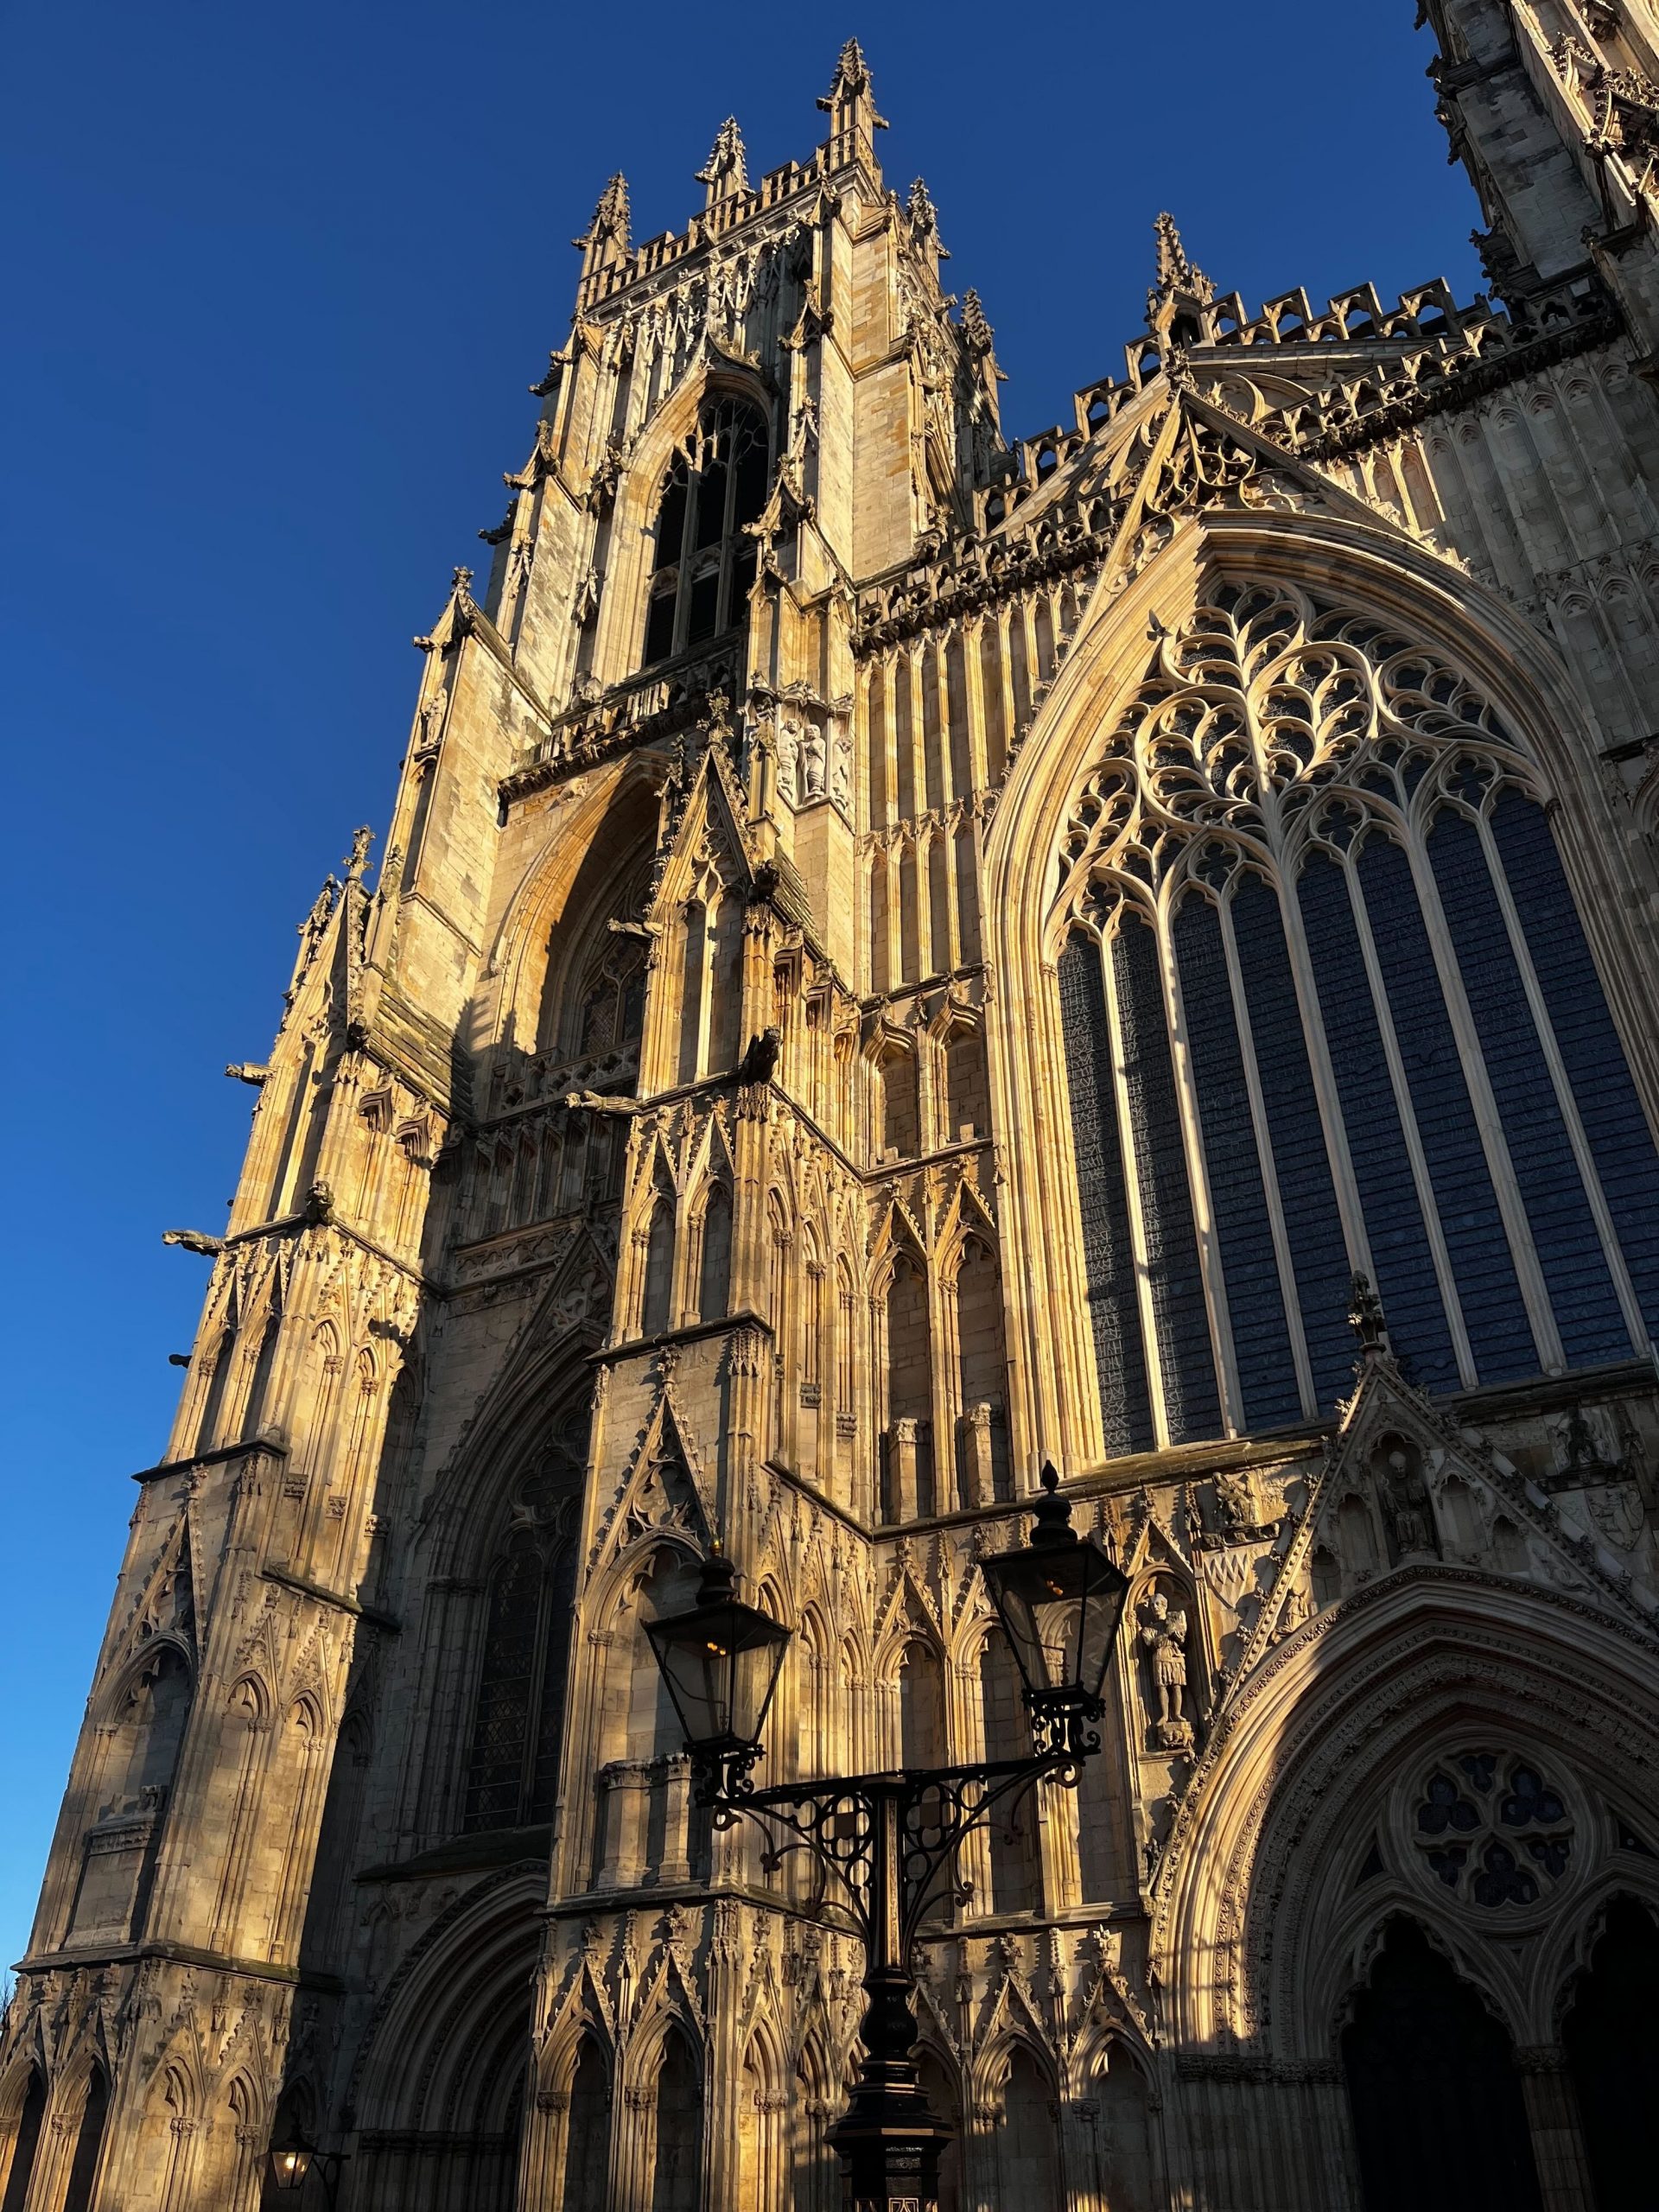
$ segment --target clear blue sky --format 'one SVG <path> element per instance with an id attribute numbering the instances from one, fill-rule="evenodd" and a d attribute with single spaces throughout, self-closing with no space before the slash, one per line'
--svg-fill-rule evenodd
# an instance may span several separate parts
<path id="1" fill-rule="evenodd" d="M 384 827 L 418 675 L 410 637 L 428 626 L 530 447 L 533 382 L 567 330 L 579 233 L 610 170 L 628 174 L 638 237 L 682 225 L 702 196 L 691 180 L 728 111 L 744 125 L 752 173 L 810 152 L 840 41 L 862 37 L 890 130 L 879 143 L 891 183 L 925 175 L 940 209 L 948 285 L 979 289 L 997 334 L 1009 431 L 1033 432 L 1065 415 L 1073 388 L 1116 366 L 1144 310 L 1154 213 L 1169 206 L 1200 265 L 1251 303 L 1303 283 L 1317 298 L 1369 278 L 1385 295 L 1440 273 L 1465 296 L 1481 281 L 1466 239 L 1478 211 L 1435 123 L 1412 0 L 1185 0 L 1185 5 L 901 9 L 823 14 L 414 0 L 288 0 L 281 7 L 59 0 L 9 12 L 4 349 L 0 367 L 5 532 L 0 607 L 10 760 L 8 1265 L 1 1285 L 10 1683 L 0 1702 L 0 1962 L 21 1954 L 140 1469 L 160 1453 L 207 1266 L 159 1243 L 167 1226 L 222 1227 L 251 1103 L 219 1069 L 267 1052 L 302 915 L 359 820 Z"/>

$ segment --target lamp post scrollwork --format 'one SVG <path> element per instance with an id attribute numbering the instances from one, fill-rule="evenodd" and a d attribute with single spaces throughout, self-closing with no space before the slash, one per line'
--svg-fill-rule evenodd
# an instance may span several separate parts
<path id="1" fill-rule="evenodd" d="M 747 1816 L 766 1834 L 768 1867 L 802 1850 L 834 1880 L 865 1948 L 863 2061 L 846 2111 L 830 2133 L 842 2164 L 847 2212 L 936 2206 L 939 2157 L 954 2131 L 930 2107 L 918 2075 L 912 1948 L 929 1910 L 959 1899 L 954 1871 L 963 1840 L 1001 1804 L 1048 1778 L 1075 1787 L 1083 1761 L 1100 1750 L 1103 1685 L 1128 1593 L 1128 1581 L 1097 1544 L 1073 1531 L 1054 1469 L 1046 1465 L 1029 1544 L 982 1560 L 982 1573 L 1018 1666 L 1033 1729 L 1033 1752 L 1023 1758 L 755 1787 L 753 1777 L 791 1630 L 737 1599 L 734 1568 L 717 1546 L 706 1564 L 696 1605 L 686 1613 L 650 1623 L 647 1631 L 686 1737 L 696 1799 L 723 1828 Z"/>

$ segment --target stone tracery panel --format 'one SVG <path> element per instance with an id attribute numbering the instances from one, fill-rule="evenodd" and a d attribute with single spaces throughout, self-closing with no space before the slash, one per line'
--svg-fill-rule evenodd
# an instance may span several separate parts
<path id="1" fill-rule="evenodd" d="M 1476 1748 L 1437 1763 L 1423 1782 L 1411 1823 L 1422 1864 L 1436 1881 L 1464 1903 L 1488 1911 L 1532 1905 L 1552 1892 L 1567 1872 L 1573 1850 L 1574 1823 L 1562 1795 L 1540 1766 L 1528 1759 Z"/>
<path id="2" fill-rule="evenodd" d="M 1350 1371 L 1342 1313 L 1351 1270 L 1377 1282 L 1397 1348 L 1424 1387 L 1451 1390 L 1630 1357 L 1659 1324 L 1659 1163 L 1549 828 L 1543 778 L 1491 699 L 1448 658 L 1354 607 L 1325 605 L 1290 585 L 1218 582 L 1177 632 L 1159 629 L 1147 675 L 1117 712 L 1067 811 L 1047 925 L 1056 956 L 1105 1443 L 1115 1452 L 1269 1427 L 1329 1411 Z"/>

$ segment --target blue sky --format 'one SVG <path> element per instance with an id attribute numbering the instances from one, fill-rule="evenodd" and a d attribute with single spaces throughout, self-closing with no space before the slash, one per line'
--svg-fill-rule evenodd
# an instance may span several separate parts
<path id="1" fill-rule="evenodd" d="M 1011 434 L 1066 416 L 1072 389 L 1115 367 L 1142 316 L 1155 212 L 1173 209 L 1194 259 L 1250 304 L 1302 283 L 1316 298 L 1370 279 L 1385 296 L 1438 274 L 1465 297 L 1481 281 L 1466 239 L 1478 211 L 1436 124 L 1411 0 L 1187 0 L 1181 7 L 1059 6 L 716 13 L 638 0 L 628 9 L 294 0 L 275 7 L 59 0 L 8 17 L 6 340 L 0 359 L 4 512 L 0 589 L 12 796 L 7 898 L 10 1262 L 0 1284 L 10 1688 L 0 1707 L 9 1816 L 0 1827 L 0 1962 L 21 1955 L 140 1469 L 161 1452 L 207 1264 L 160 1244 L 167 1226 L 222 1227 L 251 1099 L 218 1071 L 268 1050 L 300 920 L 359 821 L 385 824 L 418 673 L 409 639 L 429 625 L 528 450 L 536 404 L 525 391 L 567 330 L 579 232 L 612 168 L 630 177 L 637 238 L 682 224 L 702 197 L 692 178 L 728 111 L 744 125 L 752 173 L 809 152 L 841 40 L 862 37 L 889 130 L 879 144 L 890 183 L 925 175 L 939 207 L 952 288 L 977 287 L 996 331 Z"/>

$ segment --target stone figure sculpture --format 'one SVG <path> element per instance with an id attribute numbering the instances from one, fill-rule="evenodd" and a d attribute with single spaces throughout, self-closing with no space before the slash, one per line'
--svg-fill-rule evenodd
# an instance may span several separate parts
<path id="1" fill-rule="evenodd" d="M 1186 1643 L 1189 1623 L 1185 1610 L 1172 1609 L 1166 1594 L 1160 1590 L 1152 1596 L 1149 1607 L 1150 1618 L 1142 1624 L 1141 1638 L 1148 1654 L 1156 1704 L 1153 1733 L 1160 1748 L 1175 1751 L 1192 1748 L 1193 1729 L 1185 1710 L 1187 1679 Z"/>

